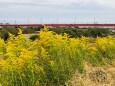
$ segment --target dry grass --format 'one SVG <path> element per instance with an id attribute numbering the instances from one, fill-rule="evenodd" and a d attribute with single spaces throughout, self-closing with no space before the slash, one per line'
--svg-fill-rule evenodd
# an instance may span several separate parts
<path id="1" fill-rule="evenodd" d="M 39 33 L 34 33 L 32 34 L 23 34 L 25 37 L 26 38 L 28 39 L 29 38 L 33 35 L 37 35 Z"/>
<path id="2" fill-rule="evenodd" d="M 68 81 L 69 86 L 115 86 L 115 64 L 106 66 L 107 67 L 93 67 L 92 65 L 88 64 L 85 65 L 86 72 L 84 74 L 80 74 L 77 72 L 74 73 L 72 78 Z"/>

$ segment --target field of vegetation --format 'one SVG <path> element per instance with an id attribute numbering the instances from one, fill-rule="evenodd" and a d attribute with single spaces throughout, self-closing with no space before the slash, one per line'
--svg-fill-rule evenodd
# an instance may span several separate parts
<path id="1" fill-rule="evenodd" d="M 94 37 L 96 38 L 91 37 L 87 37 L 81 36 L 79 39 L 78 37 L 74 38 L 70 37 L 68 34 L 64 33 L 62 35 L 52 31 L 49 31 L 45 25 L 44 29 L 39 32 L 39 37 L 33 41 L 26 38 L 24 36 L 21 29 L 20 28 L 16 36 L 12 34 L 9 34 L 9 38 L 7 40 L 1 39 L 0 40 L 0 86 L 71 86 L 69 85 L 69 81 L 73 76 L 73 75 L 76 71 L 80 74 L 84 74 L 86 71 L 85 63 L 91 64 L 94 67 L 99 67 L 107 65 L 111 65 L 114 63 L 115 59 L 115 39 L 113 36 L 99 37 Z M 81 86 L 87 86 L 85 85 L 78 85 Z"/>

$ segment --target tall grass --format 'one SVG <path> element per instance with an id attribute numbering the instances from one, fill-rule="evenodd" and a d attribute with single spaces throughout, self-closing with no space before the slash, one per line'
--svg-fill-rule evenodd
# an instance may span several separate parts
<path id="1" fill-rule="evenodd" d="M 84 63 L 88 62 L 96 66 L 103 65 L 110 63 L 114 61 L 115 55 L 115 38 L 114 38 L 110 36 L 101 38 L 99 37 L 95 38 L 92 43 L 90 38 L 83 37 L 79 38 L 69 38 L 68 34 L 60 35 L 59 35 L 51 31 L 48 31 L 46 27 L 45 26 L 44 30 L 39 32 L 39 39 L 32 41 L 27 40 L 23 35 L 21 30 L 20 29 L 17 37 L 16 37 L 11 34 L 10 33 L 10 37 L 5 43 L 3 39 L 0 39 L 0 85 L 5 86 L 38 86 L 42 85 L 49 86 L 58 86 L 62 85 L 67 84 L 67 82 L 72 75 L 73 72 L 77 70 L 81 73 L 85 72 Z"/>

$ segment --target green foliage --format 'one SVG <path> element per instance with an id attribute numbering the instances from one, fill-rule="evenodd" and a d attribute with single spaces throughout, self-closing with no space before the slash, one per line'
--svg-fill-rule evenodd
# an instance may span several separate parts
<path id="1" fill-rule="evenodd" d="M 33 41 L 39 38 L 39 35 L 32 35 L 29 39 Z"/>
<path id="2" fill-rule="evenodd" d="M 39 38 L 34 41 L 27 40 L 22 33 L 22 30 L 19 29 L 18 36 L 15 36 L 9 33 L 10 37 L 9 38 L 6 42 L 2 39 L 0 39 L 0 85 L 5 86 L 64 86 L 71 77 L 73 72 L 77 71 L 81 73 L 84 73 L 85 67 L 85 63 L 87 63 L 91 65 L 98 66 L 105 65 L 105 64 L 113 62 L 115 59 L 115 38 L 111 36 L 105 37 L 100 38 L 102 37 L 93 38 L 92 43 L 90 40 L 92 39 L 81 36 L 83 37 L 79 38 L 69 38 L 67 34 L 62 34 L 64 35 L 57 34 L 51 31 L 48 31 L 46 27 L 45 30 L 40 31 L 39 34 Z"/>
<path id="3" fill-rule="evenodd" d="M 16 36 L 18 35 L 18 29 L 20 28 L 14 27 L 16 28 L 7 27 L 3 27 L 5 28 L 0 28 L 0 37 L 4 39 L 6 41 L 9 37 L 9 33 L 10 33 Z M 37 27 L 32 28 L 34 27 L 29 27 L 25 28 L 22 28 L 22 33 L 26 34 L 35 33 L 36 31 L 40 31 L 40 29 L 41 28 Z"/>
<path id="4" fill-rule="evenodd" d="M 0 31 L 0 37 L 4 39 L 6 41 L 9 37 L 9 33 L 16 35 L 15 36 L 19 35 L 16 33 L 18 33 L 18 29 L 10 28 L 1 28 Z"/>
<path id="5" fill-rule="evenodd" d="M 27 27 L 29 28 L 25 28 L 21 29 L 24 31 L 22 32 L 23 34 L 34 33 L 35 32 L 34 28 L 31 28 Z"/>
<path id="6" fill-rule="evenodd" d="M 5 30 L 1 30 L 0 33 L 0 37 L 6 41 L 9 37 L 9 35 L 7 31 Z"/>
<path id="7" fill-rule="evenodd" d="M 39 32 L 39 36 L 37 35 L 32 36 L 31 39 L 36 41 L 31 41 L 25 38 L 23 34 L 21 29 L 19 29 L 19 33 L 18 31 L 17 36 L 10 34 L 9 33 L 10 38 L 6 41 L 2 39 L 0 39 L 0 85 L 7 86 L 41 86 L 39 85 L 48 86 L 64 86 L 71 77 L 73 72 L 77 71 L 81 73 L 84 73 L 85 69 L 85 63 L 92 64 L 90 65 L 97 66 L 101 66 L 106 64 L 111 63 L 115 60 L 115 38 L 111 36 L 103 37 L 96 37 L 97 35 L 104 36 L 106 36 L 105 35 L 98 33 L 97 29 L 94 29 L 97 31 L 93 31 L 90 29 L 92 34 L 94 34 L 94 36 L 92 36 L 97 38 L 83 37 L 83 36 L 87 30 L 87 34 L 87 36 L 91 36 L 90 31 L 89 32 L 88 29 L 81 29 L 73 28 L 69 29 L 65 28 L 58 30 L 56 29 L 57 33 L 63 33 L 61 34 L 56 34 L 55 32 L 49 31 L 48 31 L 47 27 L 43 27 L 45 28 Z M 2 29 L 3 33 L 7 33 L 7 31 Z M 77 37 L 77 36 L 81 38 L 69 38 L 72 37 Z M 70 37 L 67 35 L 70 34 Z M 67 33 L 69 34 L 65 34 L 65 32 Z"/>
<path id="8" fill-rule="evenodd" d="M 59 34 L 63 33 L 61 34 L 65 33 L 69 34 L 71 38 L 74 37 L 80 37 L 84 36 L 89 37 L 97 37 L 97 36 L 101 37 L 105 37 L 111 34 L 115 34 L 111 32 L 110 29 L 106 28 L 51 28 L 49 29 Z"/>
<path id="9" fill-rule="evenodd" d="M 95 37 L 99 36 L 100 37 L 105 37 L 109 35 L 110 35 L 110 30 L 105 28 L 106 29 L 100 28 L 91 28 L 93 29 L 88 29 L 86 32 L 86 36 Z"/>

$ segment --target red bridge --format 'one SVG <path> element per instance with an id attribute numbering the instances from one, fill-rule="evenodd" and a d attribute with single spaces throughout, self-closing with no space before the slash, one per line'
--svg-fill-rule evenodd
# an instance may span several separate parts
<path id="1" fill-rule="evenodd" d="M 105 28 L 103 27 L 107 28 L 105 27 L 111 28 L 109 27 L 114 28 L 115 28 L 115 24 L 45 24 L 46 26 L 53 27 L 102 27 Z M 31 27 L 44 26 L 42 24 L 0 24 L 0 27 Z"/>

